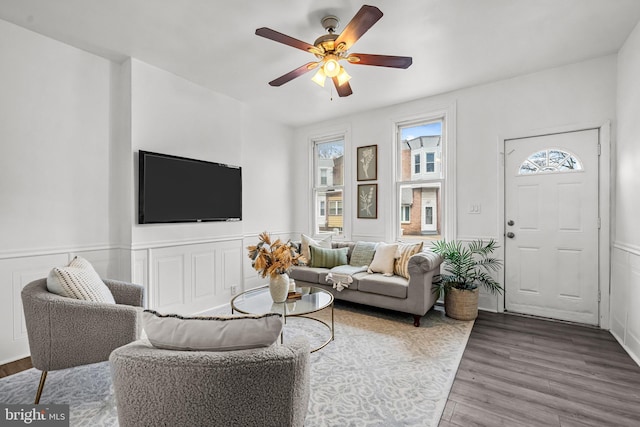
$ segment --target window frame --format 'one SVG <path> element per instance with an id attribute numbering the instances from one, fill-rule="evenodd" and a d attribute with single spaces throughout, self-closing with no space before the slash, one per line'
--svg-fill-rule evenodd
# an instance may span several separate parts
<path id="1" fill-rule="evenodd" d="M 436 172 L 435 168 L 436 164 L 436 159 L 435 154 L 437 154 L 433 151 L 426 151 L 425 154 L 425 173 L 434 173 Z M 431 154 L 433 156 L 433 160 L 429 162 L 428 156 Z M 432 165 L 432 170 L 429 170 L 429 165 Z"/>
<path id="2" fill-rule="evenodd" d="M 349 193 L 350 186 L 349 181 L 351 173 L 347 166 L 350 159 L 350 142 L 348 129 L 344 129 L 339 131 L 323 134 L 310 136 L 308 139 L 309 145 L 309 160 L 310 172 L 309 176 L 310 200 L 310 229 L 309 234 L 316 236 L 323 236 L 332 235 L 333 240 L 343 240 L 347 238 L 350 229 L 349 208 L 350 204 Z M 342 185 L 332 185 L 322 186 L 316 184 L 320 179 L 317 150 L 318 144 L 328 143 L 335 141 L 343 141 L 343 164 L 342 168 L 343 180 Z M 325 231 L 320 231 L 317 212 L 319 213 L 318 192 L 334 192 L 342 192 L 342 228 L 341 232 Z M 330 217 L 330 204 L 326 202 L 325 209 L 325 218 Z"/>
<path id="3" fill-rule="evenodd" d="M 343 200 L 331 200 L 329 204 L 329 209 L 328 211 L 330 216 L 336 216 L 343 215 Z"/>
<path id="4" fill-rule="evenodd" d="M 328 169 L 326 168 L 319 168 L 320 177 L 319 175 L 320 185 L 318 186 L 328 186 Z"/>
<path id="5" fill-rule="evenodd" d="M 401 189 L 409 184 L 415 187 L 430 184 L 439 183 L 442 211 L 439 215 L 444 223 L 441 232 L 441 238 L 448 240 L 455 239 L 457 235 L 456 220 L 457 216 L 456 195 L 456 102 L 434 108 L 429 112 L 398 118 L 393 122 L 394 130 L 394 144 L 393 155 L 395 156 L 394 163 L 395 170 L 393 174 L 394 186 L 394 194 L 391 201 L 392 220 L 391 225 L 393 231 L 391 236 L 396 240 L 403 241 L 401 214 L 400 209 L 401 205 Z M 438 179 L 425 179 L 413 181 L 402 181 L 401 129 L 407 127 L 434 122 L 442 119 L 442 129 L 441 166 L 442 176 Z M 411 167 L 413 168 L 413 159 Z"/>
<path id="6" fill-rule="evenodd" d="M 404 224 L 410 223 L 411 215 L 411 205 L 401 204 L 400 209 L 400 222 Z M 405 216 L 404 212 L 406 207 L 406 209 L 407 213 L 409 214 Z"/>
<path id="7" fill-rule="evenodd" d="M 422 172 L 421 163 L 422 165 L 421 158 L 422 157 L 420 153 L 413 155 L 413 174 L 419 174 Z"/>

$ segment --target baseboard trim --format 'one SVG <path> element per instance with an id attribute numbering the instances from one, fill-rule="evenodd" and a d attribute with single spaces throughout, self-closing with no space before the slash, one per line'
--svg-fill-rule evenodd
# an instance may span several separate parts
<path id="1" fill-rule="evenodd" d="M 0 378 L 2 378 L 24 371 L 29 369 L 33 367 L 30 356 L 22 359 L 17 360 L 1 365 L 0 366 Z"/>
<path id="2" fill-rule="evenodd" d="M 627 353 L 634 361 L 640 368 L 640 356 L 634 354 L 631 350 L 617 334 L 612 330 L 609 331 Z"/>

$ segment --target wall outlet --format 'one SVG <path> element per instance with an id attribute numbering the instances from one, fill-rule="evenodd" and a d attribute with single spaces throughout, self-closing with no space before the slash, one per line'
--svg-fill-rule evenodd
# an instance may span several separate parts
<path id="1" fill-rule="evenodd" d="M 230 293 L 233 295 L 237 294 L 237 285 L 231 285 L 230 288 Z"/>

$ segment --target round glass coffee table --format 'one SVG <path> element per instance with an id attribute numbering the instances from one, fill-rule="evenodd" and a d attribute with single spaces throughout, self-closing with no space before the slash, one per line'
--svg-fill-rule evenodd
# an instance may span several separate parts
<path id="1" fill-rule="evenodd" d="M 287 319 L 292 317 L 312 320 L 318 322 L 326 327 L 329 332 L 329 337 L 321 344 L 311 350 L 312 353 L 323 348 L 334 339 L 334 296 L 329 292 L 317 287 L 297 287 L 296 292 L 302 294 L 301 298 L 288 300 L 281 303 L 276 303 L 272 299 L 267 285 L 242 292 L 231 299 L 231 305 L 232 315 L 236 312 L 247 314 L 261 314 L 271 312 L 282 314 L 284 323 L 287 326 Z M 309 315 L 326 309 L 330 307 L 330 322 L 314 317 L 310 317 Z M 284 329 L 281 335 L 281 344 L 284 339 Z"/>

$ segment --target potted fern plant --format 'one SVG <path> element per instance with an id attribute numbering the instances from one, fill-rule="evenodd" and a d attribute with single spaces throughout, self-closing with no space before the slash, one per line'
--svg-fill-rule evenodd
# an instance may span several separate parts
<path id="1" fill-rule="evenodd" d="M 490 274 L 502 268 L 502 261 L 492 256 L 493 252 L 498 248 L 497 242 L 492 239 L 485 243 L 481 238 L 464 245 L 461 241 L 440 241 L 434 242 L 432 250 L 443 257 L 444 271 L 441 275 L 441 280 L 434 284 L 434 292 L 438 292 L 445 301 L 445 311 L 447 316 L 460 320 L 472 320 L 477 317 L 478 309 L 478 286 L 482 286 L 487 290 L 494 294 L 502 292 L 502 287 Z"/>

